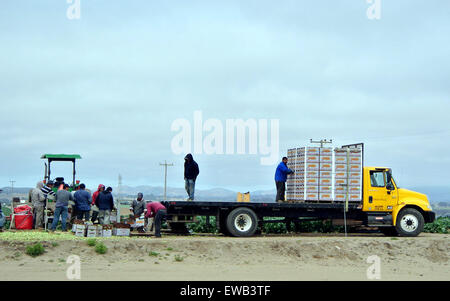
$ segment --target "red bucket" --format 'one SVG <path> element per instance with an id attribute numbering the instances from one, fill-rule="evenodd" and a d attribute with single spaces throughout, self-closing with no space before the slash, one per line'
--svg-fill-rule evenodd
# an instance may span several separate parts
<path id="1" fill-rule="evenodd" d="M 14 219 L 15 221 L 15 228 L 21 230 L 31 230 L 33 226 L 33 215 L 31 214 L 25 214 L 21 215 L 15 215 Z"/>

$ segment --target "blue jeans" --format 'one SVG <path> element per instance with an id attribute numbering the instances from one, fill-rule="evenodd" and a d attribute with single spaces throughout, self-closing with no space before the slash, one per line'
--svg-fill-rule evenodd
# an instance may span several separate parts
<path id="1" fill-rule="evenodd" d="M 185 188 L 187 193 L 189 197 L 189 200 L 193 201 L 194 200 L 195 186 L 195 181 L 192 179 L 185 179 Z"/>
<path id="2" fill-rule="evenodd" d="M 0 229 L 3 228 L 3 227 L 5 223 L 5 217 L 3 213 L 0 213 Z"/>
<path id="3" fill-rule="evenodd" d="M 62 231 L 66 231 L 66 224 L 68 213 L 68 208 L 67 206 L 65 207 L 56 207 L 54 217 L 51 229 L 54 230 L 55 230 L 58 224 L 59 220 L 60 216 L 61 217 Z"/>

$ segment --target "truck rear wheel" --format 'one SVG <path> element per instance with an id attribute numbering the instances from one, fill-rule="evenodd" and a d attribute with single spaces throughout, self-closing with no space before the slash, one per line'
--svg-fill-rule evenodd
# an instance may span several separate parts
<path id="1" fill-rule="evenodd" d="M 258 219 L 256 215 L 253 210 L 248 208 L 242 207 L 234 209 L 228 216 L 227 219 L 227 229 L 229 233 L 233 236 L 238 237 L 249 237 L 254 235 L 258 227 Z"/>
<path id="2" fill-rule="evenodd" d="M 424 218 L 421 213 L 417 210 L 412 208 L 407 208 L 402 210 L 401 210 L 397 217 L 396 228 L 397 231 L 400 236 L 410 237 L 414 237 L 418 235 L 423 231 L 424 225 Z"/>

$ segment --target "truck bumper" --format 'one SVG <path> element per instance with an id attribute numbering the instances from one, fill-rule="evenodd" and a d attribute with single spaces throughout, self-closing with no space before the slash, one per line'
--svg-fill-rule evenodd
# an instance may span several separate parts
<path id="1" fill-rule="evenodd" d="M 436 216 L 435 212 L 430 211 L 426 211 L 425 213 L 424 211 L 424 215 L 425 223 L 432 223 L 436 220 Z"/>

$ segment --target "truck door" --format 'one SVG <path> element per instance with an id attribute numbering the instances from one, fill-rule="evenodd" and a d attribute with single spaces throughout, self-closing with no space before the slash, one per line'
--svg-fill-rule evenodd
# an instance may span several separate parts
<path id="1" fill-rule="evenodd" d="M 394 207 L 397 202 L 397 192 L 394 185 L 393 187 L 391 177 L 387 176 L 387 170 L 374 170 L 370 172 L 370 186 L 368 190 L 368 205 L 366 209 L 367 211 L 378 212 L 392 212 Z M 387 186 L 387 179 L 391 180 L 390 184 Z"/>

